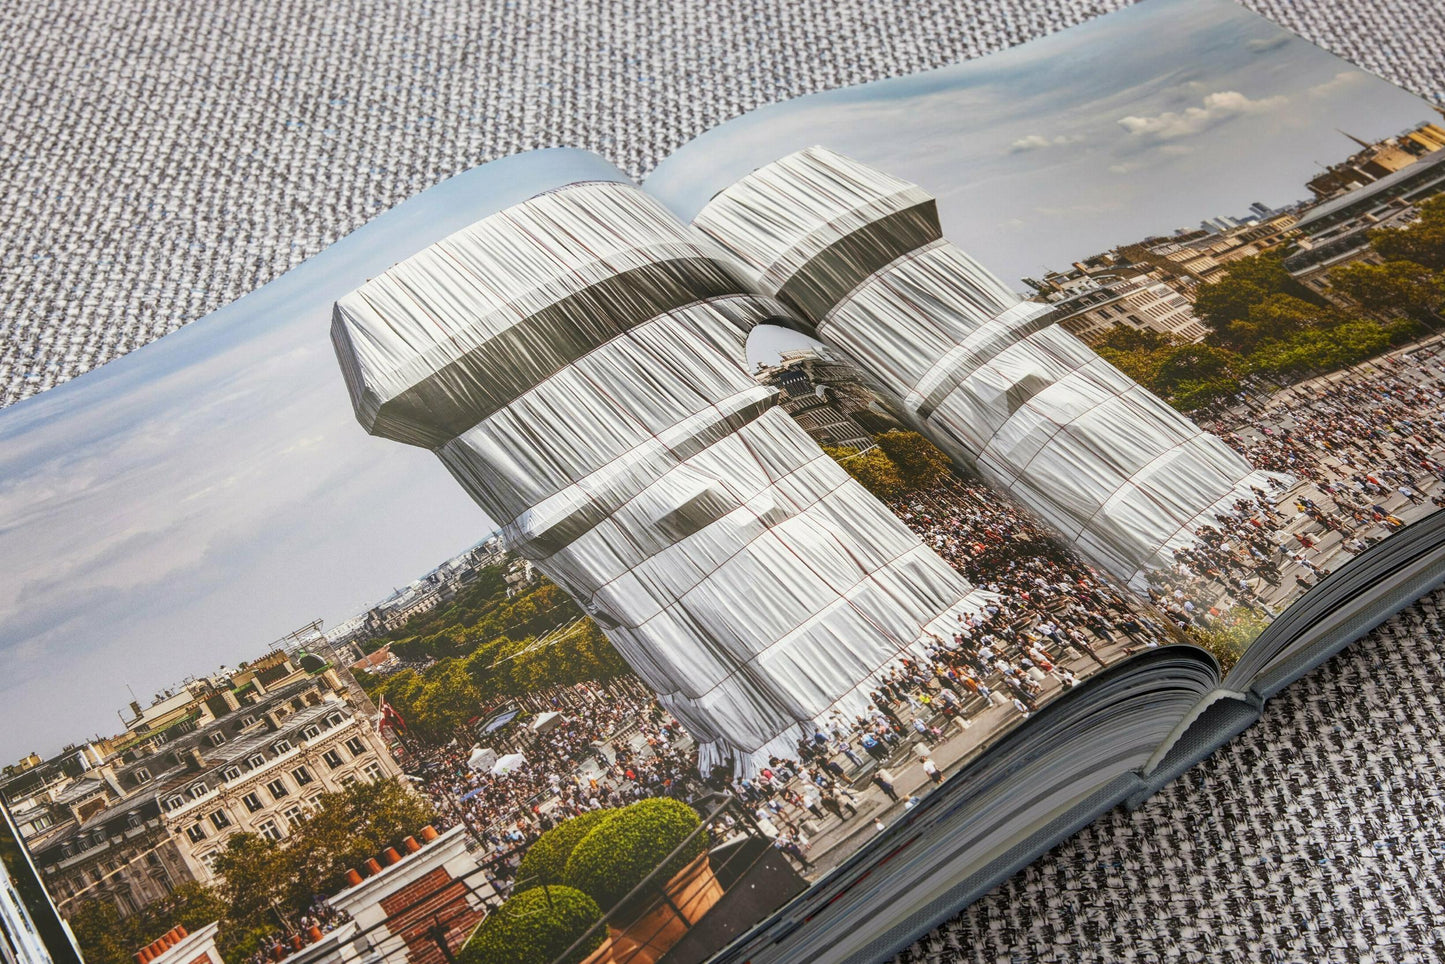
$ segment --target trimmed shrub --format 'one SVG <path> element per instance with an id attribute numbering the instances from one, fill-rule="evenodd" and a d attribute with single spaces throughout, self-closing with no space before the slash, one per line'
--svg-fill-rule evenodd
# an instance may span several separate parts
<path id="1" fill-rule="evenodd" d="M 603 909 L 611 910 L 639 883 L 666 861 L 666 865 L 657 879 L 662 884 L 708 848 L 710 836 L 705 832 L 698 834 L 685 849 L 669 861 L 668 856 L 701 823 L 698 813 L 684 803 L 668 798 L 655 798 L 640 801 L 615 812 L 592 828 L 573 850 L 565 868 L 566 882 L 594 898 Z"/>
<path id="2" fill-rule="evenodd" d="M 580 936 L 601 919 L 601 912 L 594 900 L 580 891 L 563 885 L 529 889 L 513 895 L 496 911 L 487 917 L 461 950 L 459 964 L 568 964 L 577 964 L 599 947 L 606 938 L 606 931 L 601 929 L 571 955 L 560 957 Z"/>
<path id="3" fill-rule="evenodd" d="M 586 812 L 566 820 L 540 836 L 526 851 L 515 878 L 519 886 L 528 887 L 565 883 L 565 869 L 567 861 L 576 846 L 593 828 L 616 812 L 615 807 Z"/>

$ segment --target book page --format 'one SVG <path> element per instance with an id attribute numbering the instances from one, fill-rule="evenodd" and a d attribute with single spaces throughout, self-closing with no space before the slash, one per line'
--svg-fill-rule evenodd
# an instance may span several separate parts
<path id="1" fill-rule="evenodd" d="M 669 159 L 640 190 L 594 154 L 549 150 L 494 162 L 419 195 L 252 296 L 124 359 L 0 414 L 0 621 L 9 766 L 0 791 L 41 881 L 92 962 L 516 960 L 703 961 L 823 881 L 862 872 L 868 849 L 1050 707 L 1081 706 L 1093 683 L 1171 652 L 1193 661 L 1191 686 L 1233 658 L 1322 574 L 1435 508 L 1439 492 L 1433 281 L 1442 135 L 1425 106 L 1227 3 L 1157 0 L 982 62 L 768 107 L 708 134 Z M 1049 813 L 1076 798 L 1064 778 Z"/>

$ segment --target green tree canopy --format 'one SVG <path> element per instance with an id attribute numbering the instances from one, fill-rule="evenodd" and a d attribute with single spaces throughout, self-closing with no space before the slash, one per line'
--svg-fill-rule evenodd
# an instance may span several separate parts
<path id="1" fill-rule="evenodd" d="M 1210 339 L 1215 344 L 1239 350 L 1239 346 L 1230 337 L 1231 324 L 1246 321 L 1253 306 L 1276 294 L 1290 295 L 1301 300 L 1318 304 L 1321 299 L 1290 276 L 1283 266 L 1281 259 L 1273 255 L 1256 255 L 1230 262 L 1218 280 L 1200 287 L 1195 296 L 1195 314 L 1214 330 Z"/>
<path id="2" fill-rule="evenodd" d="M 1428 326 L 1439 325 L 1441 309 L 1445 307 L 1445 271 L 1435 270 L 1413 261 L 1396 260 L 1378 264 L 1355 262 L 1332 270 L 1328 276 L 1332 286 L 1358 303 L 1367 310 L 1386 317 L 1403 315 Z"/>
<path id="3" fill-rule="evenodd" d="M 1155 384 L 1160 366 L 1177 343 L 1172 337 L 1147 329 L 1138 329 L 1124 325 L 1120 325 L 1107 332 L 1103 339 L 1095 347 L 1095 352 L 1138 383 L 1151 387 Z"/>
<path id="4" fill-rule="evenodd" d="M 925 490 L 931 488 L 950 475 L 952 468 L 951 461 L 943 451 L 917 431 L 891 430 L 877 437 L 878 446 L 896 467 L 905 486 L 910 491 Z"/>
<path id="5" fill-rule="evenodd" d="M 276 842 L 255 834 L 241 833 L 231 836 L 216 860 L 216 871 L 225 878 L 219 892 L 225 908 L 220 944 L 229 961 L 254 951 L 257 938 L 279 927 L 292 924 L 318 894 L 331 894 L 344 888 L 345 871 L 416 833 L 435 817 L 429 802 L 402 783 L 390 779 L 358 783 L 338 792 L 323 794 L 306 820 L 291 824 L 288 837 Z"/>
<path id="6" fill-rule="evenodd" d="M 1178 346 L 1170 350 L 1161 362 L 1153 386 L 1156 391 L 1170 397 L 1179 408 L 1189 411 L 1224 399 L 1240 390 L 1238 378 L 1243 365 L 1236 354 L 1227 350 L 1201 343 Z"/>
<path id="7" fill-rule="evenodd" d="M 1419 219 L 1402 228 L 1377 230 L 1370 234 L 1370 244 L 1387 261 L 1410 261 L 1435 271 L 1445 271 L 1445 194 L 1428 199 L 1419 205 Z"/>
<path id="8" fill-rule="evenodd" d="M 886 502 L 900 498 L 907 490 L 902 474 L 897 466 L 881 448 L 874 448 L 862 453 L 850 447 L 823 446 L 823 450 L 831 457 L 851 476 L 876 497 Z"/>
<path id="9" fill-rule="evenodd" d="M 87 964 L 132 964 L 134 953 L 178 925 L 193 931 L 225 916 L 228 906 L 217 891 L 192 882 L 177 885 L 165 899 L 148 905 L 138 912 L 122 918 L 113 904 L 105 900 L 95 899 L 83 901 L 68 920 Z"/>

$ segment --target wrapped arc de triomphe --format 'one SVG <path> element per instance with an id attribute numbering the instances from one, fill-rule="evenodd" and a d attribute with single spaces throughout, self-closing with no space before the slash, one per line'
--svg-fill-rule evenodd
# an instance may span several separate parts
<path id="1" fill-rule="evenodd" d="M 817 447 L 746 370 L 745 341 L 756 324 L 782 324 L 816 335 L 892 388 L 920 427 L 959 461 L 1054 524 L 1090 561 L 1124 580 L 1163 563 L 1204 521 L 1267 477 L 1050 322 L 1048 307 L 1024 301 L 942 237 L 933 199 L 915 186 L 815 147 L 764 167 L 715 197 L 690 229 L 636 187 L 610 182 L 568 184 L 492 215 L 401 262 L 336 303 L 331 334 L 358 418 L 370 433 L 432 449 L 481 508 L 502 525 L 508 546 L 537 565 L 601 625 L 620 654 L 698 740 L 703 771 L 727 760 L 743 772 L 785 753 L 829 714 L 861 711 L 878 673 L 984 604 L 989 595 L 971 586 Z"/>
<path id="2" fill-rule="evenodd" d="M 935 199 L 917 186 L 816 146 L 762 167 L 712 198 L 693 223 L 740 261 L 758 291 L 782 300 L 807 331 L 884 382 L 933 441 L 991 485 L 1012 495 L 1061 532 L 1088 561 L 1138 588 L 1145 571 L 1170 564 L 1173 549 L 1193 542 L 1198 528 L 1256 488 L 1273 492 L 1269 477 L 1054 324 L 1049 306 L 1023 300 L 981 265 L 942 237 Z"/>
<path id="3" fill-rule="evenodd" d="M 986 600 L 821 450 L 746 371 L 745 340 L 754 325 L 786 314 L 775 300 L 757 295 L 733 261 L 635 187 L 594 181 L 567 186 L 506 209 L 425 249 L 337 302 L 331 333 L 358 417 L 370 433 L 432 449 L 477 503 L 503 526 L 507 544 L 547 574 L 599 622 L 618 651 L 700 743 L 703 771 L 727 760 L 744 772 L 786 753 L 835 709 L 850 716 L 863 708 L 874 677 L 935 632 L 947 638 L 960 613 L 975 612 Z"/>

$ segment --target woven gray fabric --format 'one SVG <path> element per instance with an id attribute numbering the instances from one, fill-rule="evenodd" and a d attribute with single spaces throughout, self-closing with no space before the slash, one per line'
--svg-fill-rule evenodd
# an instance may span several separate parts
<path id="1" fill-rule="evenodd" d="M 0 405 L 16 401 L 114 358 L 262 285 L 402 199 L 488 158 L 557 143 L 594 149 L 639 176 L 686 139 L 745 110 L 802 93 L 926 69 L 1007 47 L 1123 5 L 1122 0 L 933 0 L 675 3 L 542 0 L 287 4 L 28 0 L 0 5 L 0 90 L 5 91 L 0 170 Z M 1112 813 L 919 943 L 905 960 L 1440 959 L 1445 892 L 1439 668 L 1445 653 L 1435 596 L 1286 693 L 1254 729 L 1133 814 Z M 1445 4 L 1417 0 L 1252 0 L 1250 6 L 1328 48 L 1415 91 L 1445 103 Z"/>

